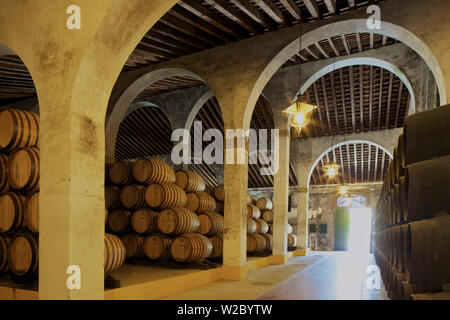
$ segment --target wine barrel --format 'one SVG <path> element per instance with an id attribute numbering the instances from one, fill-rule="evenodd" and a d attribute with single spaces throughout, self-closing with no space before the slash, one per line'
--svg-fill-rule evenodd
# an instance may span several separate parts
<path id="1" fill-rule="evenodd" d="M 8 159 L 8 182 L 11 187 L 17 190 L 25 191 L 37 190 L 39 183 L 39 150 L 35 148 L 20 148 L 22 149 L 17 149 L 12 153 L 10 155 Z"/>
<path id="2" fill-rule="evenodd" d="M 7 170 L 8 156 L 6 155 L 0 154 L 0 193 L 3 193 L 8 192 L 10 187 L 8 181 Z"/>
<path id="3" fill-rule="evenodd" d="M 35 147 L 39 147 L 39 115 L 31 112 L 13 109 L 0 109 L 0 150 L 10 151 L 18 148 Z"/>
<path id="4" fill-rule="evenodd" d="M 190 210 L 198 213 L 207 212 L 212 212 L 214 211 L 216 207 L 216 203 L 213 197 L 212 197 L 208 194 L 204 192 L 198 191 L 190 193 L 187 194 L 187 199 L 186 208 Z"/>
<path id="5" fill-rule="evenodd" d="M 266 210 L 264 211 L 263 211 L 262 215 L 262 219 L 268 223 L 272 223 L 273 221 L 273 211 L 271 210 Z"/>
<path id="6" fill-rule="evenodd" d="M 266 246 L 266 240 L 262 235 L 258 234 L 252 234 L 247 236 L 247 252 L 258 252 L 264 250 L 264 249 Z"/>
<path id="7" fill-rule="evenodd" d="M 217 202 L 216 200 L 216 207 L 215 211 L 218 213 L 223 215 L 224 213 L 224 204 L 220 202 Z"/>
<path id="8" fill-rule="evenodd" d="M 450 156 L 446 156 L 439 158 L 433 159 L 415 163 L 408 166 L 406 170 L 405 181 L 405 187 L 403 196 L 404 212 L 407 222 L 417 220 L 431 218 L 433 214 L 442 210 L 450 213 Z"/>
<path id="9" fill-rule="evenodd" d="M 213 249 L 211 253 L 210 257 L 215 258 L 221 257 L 223 252 L 223 236 L 219 234 L 217 234 L 210 237 L 209 238 L 213 246 Z"/>
<path id="10" fill-rule="evenodd" d="M 116 186 L 106 186 L 105 189 L 105 202 L 107 209 L 115 209 L 119 207 L 121 203 L 120 198 L 120 189 Z"/>
<path id="11" fill-rule="evenodd" d="M 120 201 L 125 208 L 132 209 L 138 209 L 144 206 L 145 204 L 145 191 L 146 191 L 145 187 L 140 185 L 134 184 L 130 185 L 127 185 L 122 188 L 120 192 Z"/>
<path id="12" fill-rule="evenodd" d="M 122 266 L 125 260 L 126 256 L 126 251 L 125 246 L 122 240 L 118 237 L 114 235 L 106 233 L 105 236 L 104 264 L 104 272 L 107 273 L 113 272 Z"/>
<path id="13" fill-rule="evenodd" d="M 8 247 L 11 240 L 9 237 L 3 234 L 0 234 L 0 274 L 4 273 L 9 271 L 8 262 Z"/>
<path id="14" fill-rule="evenodd" d="M 171 245 L 170 250 L 172 258 L 176 261 L 181 262 L 191 262 L 201 260 L 209 257 L 213 249 L 213 246 L 210 240 L 206 237 L 197 233 L 186 233 L 174 239 Z"/>
<path id="15" fill-rule="evenodd" d="M 402 165 L 405 163 L 404 158 L 404 146 L 403 133 L 399 135 L 397 149 L 397 154 L 395 167 L 396 169 L 395 175 L 399 178 L 404 176 L 406 172 L 406 168 Z"/>
<path id="16" fill-rule="evenodd" d="M 5 232 L 18 231 L 24 228 L 25 224 L 24 217 L 24 206 L 25 198 L 18 194 L 11 192 L 3 194 L 0 195 L 0 232 Z"/>
<path id="17" fill-rule="evenodd" d="M 253 198 L 249 192 L 247 192 L 247 205 L 253 204 Z"/>
<path id="18" fill-rule="evenodd" d="M 204 191 L 205 191 L 206 185 L 204 180 L 199 174 L 194 171 L 190 170 L 180 170 L 182 171 L 177 171 L 175 175 L 176 177 L 175 184 L 185 191 L 185 192 Z"/>
<path id="19" fill-rule="evenodd" d="M 8 264 L 11 271 L 15 274 L 21 276 L 32 276 L 37 275 L 38 271 L 39 261 L 39 250 L 38 239 L 30 234 L 26 233 L 22 233 L 15 236 L 11 241 L 8 248 Z"/>
<path id="20" fill-rule="evenodd" d="M 107 224 L 108 218 L 108 210 L 105 206 L 105 224 Z"/>
<path id="21" fill-rule="evenodd" d="M 224 185 L 220 185 L 214 189 L 214 197 L 217 201 L 222 202 L 224 202 L 225 198 L 225 194 Z"/>
<path id="22" fill-rule="evenodd" d="M 293 227 L 289 224 L 287 224 L 287 234 L 292 234 L 293 230 Z"/>
<path id="23" fill-rule="evenodd" d="M 265 233 L 267 234 L 263 234 L 264 239 L 265 237 L 266 243 L 266 247 L 265 245 L 264 250 L 272 250 L 273 244 L 273 236 L 271 234 Z"/>
<path id="24" fill-rule="evenodd" d="M 161 234 L 153 234 L 145 238 L 144 243 L 144 252 L 146 256 L 150 259 L 155 260 L 165 260 L 170 258 L 170 247 L 172 240 L 166 236 Z"/>
<path id="25" fill-rule="evenodd" d="M 131 219 L 131 224 L 134 231 L 140 234 L 148 234 L 153 233 L 157 231 L 157 223 L 158 213 L 148 208 L 142 208 L 137 210 L 132 214 Z"/>
<path id="26" fill-rule="evenodd" d="M 273 234 L 273 224 L 269 224 L 269 232 L 267 233 Z"/>
<path id="27" fill-rule="evenodd" d="M 223 233 L 224 229 L 224 218 L 220 214 L 213 212 L 204 212 L 206 213 L 202 213 L 198 214 L 198 216 L 200 224 L 197 230 L 197 233 L 204 235 L 211 235 L 216 234 Z"/>
<path id="28" fill-rule="evenodd" d="M 269 229 L 267 222 L 262 219 L 256 219 L 256 233 L 263 234 L 268 233 Z"/>
<path id="29" fill-rule="evenodd" d="M 288 237 L 288 247 L 295 247 L 297 244 L 297 236 L 295 235 L 289 234 Z"/>
<path id="30" fill-rule="evenodd" d="M 403 177 L 399 177 L 399 187 L 397 193 L 397 211 L 399 220 L 398 223 L 401 224 L 405 222 L 405 211 L 404 196 L 405 190 L 404 192 L 405 186 L 405 176 L 401 176 Z"/>
<path id="31" fill-rule="evenodd" d="M 116 185 L 125 185 L 131 182 L 132 178 L 132 166 L 131 162 L 127 161 L 116 160 L 110 165 L 109 170 L 109 177 L 111 182 Z"/>
<path id="32" fill-rule="evenodd" d="M 184 208 L 167 208 L 159 213 L 157 220 L 157 224 L 158 228 L 162 233 L 167 234 L 175 235 L 185 233 L 189 233 L 196 232 L 199 227 L 200 223 L 199 218 L 196 214 L 188 209 Z"/>
<path id="33" fill-rule="evenodd" d="M 163 209 L 169 207 L 185 207 L 187 200 L 187 196 L 185 192 L 179 187 L 174 184 L 168 183 L 156 183 L 148 186 L 145 191 L 145 200 L 148 205 L 153 208 Z"/>
<path id="34" fill-rule="evenodd" d="M 261 210 L 269 210 L 273 209 L 273 204 L 271 200 L 272 199 L 266 198 L 259 198 L 256 202 L 256 206 Z"/>
<path id="35" fill-rule="evenodd" d="M 108 226 L 111 231 L 115 233 L 125 233 L 129 231 L 130 227 L 130 219 L 131 213 L 128 211 L 124 209 L 118 209 L 109 213 L 108 220 Z"/>
<path id="36" fill-rule="evenodd" d="M 142 258 L 145 256 L 144 249 L 144 239 L 141 235 L 134 233 L 129 233 L 121 237 L 121 239 L 125 247 L 126 257 L 127 258 Z"/>
<path id="37" fill-rule="evenodd" d="M 157 159 L 151 158 L 145 158 L 143 159 L 138 159 L 134 164 L 132 170 L 133 176 L 135 180 L 142 184 L 148 185 L 159 182 L 164 183 L 175 183 L 176 179 L 174 170 L 168 165 L 162 161 Z"/>
<path id="38" fill-rule="evenodd" d="M 406 239 L 406 264 L 405 268 L 406 278 L 409 283 L 429 289 L 439 290 L 441 286 L 450 282 L 450 215 L 446 215 L 410 223 L 408 227 Z"/>
<path id="39" fill-rule="evenodd" d="M 247 206 L 247 218 L 256 219 L 260 218 L 261 214 L 261 212 L 257 206 L 252 204 L 248 205 Z"/>
<path id="40" fill-rule="evenodd" d="M 450 122 L 450 105 L 446 105 L 423 112 L 408 116 L 405 121 L 403 132 L 404 154 L 404 162 L 401 166 L 406 167 L 411 165 L 411 164 L 430 159 L 445 156 L 450 154 L 450 131 L 447 129 Z"/>
<path id="41" fill-rule="evenodd" d="M 25 224 L 30 231 L 36 233 L 40 232 L 39 231 L 39 192 L 37 192 L 27 197 L 25 201 L 24 212 L 24 216 Z"/>
<path id="42" fill-rule="evenodd" d="M 256 233 L 257 228 L 257 224 L 255 220 L 248 218 L 247 221 L 247 234 L 252 234 Z"/>

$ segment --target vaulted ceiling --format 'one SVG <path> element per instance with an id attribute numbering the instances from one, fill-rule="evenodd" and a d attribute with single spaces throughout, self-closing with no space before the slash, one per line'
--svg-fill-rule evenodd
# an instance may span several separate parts
<path id="1" fill-rule="evenodd" d="M 374 145 L 366 143 L 347 143 L 334 148 L 321 158 L 318 162 L 312 173 L 310 180 L 310 185 L 336 184 L 365 183 L 382 181 L 386 172 L 390 159 L 389 155 L 382 149 Z M 329 177 L 324 166 L 331 163 L 334 163 L 340 166 L 338 173 L 335 177 Z"/>

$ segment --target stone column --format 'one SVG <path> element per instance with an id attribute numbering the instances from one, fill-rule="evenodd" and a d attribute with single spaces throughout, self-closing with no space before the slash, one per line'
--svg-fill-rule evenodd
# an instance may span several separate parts
<path id="1" fill-rule="evenodd" d="M 297 246 L 296 255 L 306 255 L 308 248 L 308 210 L 309 188 L 307 187 L 299 187 L 297 191 L 298 202 L 297 211 Z"/>
<path id="2" fill-rule="evenodd" d="M 290 131 L 286 120 L 285 128 L 280 130 L 279 139 L 279 167 L 278 171 L 274 176 L 274 207 L 273 236 L 273 255 L 272 262 L 275 264 L 285 264 L 287 261 L 287 234 L 288 212 L 289 182 L 289 173 L 290 136 Z"/>

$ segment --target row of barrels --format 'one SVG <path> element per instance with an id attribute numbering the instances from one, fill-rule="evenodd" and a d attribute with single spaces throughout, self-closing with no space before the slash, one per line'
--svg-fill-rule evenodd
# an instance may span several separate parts
<path id="1" fill-rule="evenodd" d="M 393 299 L 416 299 L 420 294 L 440 291 L 443 285 L 450 282 L 450 217 L 448 213 L 450 209 L 450 147 L 448 125 L 450 118 L 450 105 L 448 105 L 407 117 L 403 132 L 399 137 L 397 146 L 394 150 L 394 157 L 391 161 L 384 179 L 380 197 L 376 208 L 374 246 L 374 254 L 389 296 Z"/>
<path id="2" fill-rule="evenodd" d="M 126 185 L 121 188 L 114 186 L 105 186 L 105 204 L 108 209 L 114 209 L 122 207 L 129 209 L 138 209 L 147 206 L 157 209 L 161 209 L 169 207 L 184 207 L 195 212 L 211 212 L 216 210 L 216 203 L 213 197 L 205 192 L 197 191 L 187 193 L 177 185 L 170 183 L 159 182 L 146 186 L 134 184 Z"/>
<path id="3" fill-rule="evenodd" d="M 175 172 L 169 165 L 159 159 L 149 158 L 142 158 L 134 162 L 118 160 L 108 166 L 108 176 L 111 183 L 118 186 L 122 186 L 132 184 L 150 185 L 156 183 L 172 183 L 176 185 L 186 192 L 204 191 L 206 187 L 205 182 L 201 176 L 192 170 L 183 170 Z"/>
<path id="4" fill-rule="evenodd" d="M 450 215 L 444 213 L 434 218 L 413 222 L 383 230 L 377 233 L 374 238 L 374 253 L 377 263 L 380 267 L 382 277 L 389 296 L 393 299 L 411 299 L 410 295 L 416 293 L 436 292 L 441 290 L 443 285 L 450 283 Z"/>
<path id="5" fill-rule="evenodd" d="M 206 212 L 197 214 L 186 208 L 167 208 L 159 212 L 153 210 L 149 208 L 141 208 L 132 213 L 124 209 L 119 209 L 109 212 L 107 223 L 109 230 L 114 233 L 120 234 L 129 232 L 132 230 L 137 233 L 144 235 L 159 232 L 170 235 L 177 235 L 185 233 L 192 233 L 196 232 L 203 235 L 210 235 L 223 233 L 224 227 L 224 218 L 220 214 L 213 212 Z"/>
<path id="6" fill-rule="evenodd" d="M 6 193 L 0 194 L 0 233 L 6 233 L 10 234 L 23 231 L 26 229 L 34 233 L 39 233 L 39 192 L 33 193 L 26 197 L 21 194 L 14 192 L 8 192 Z"/>

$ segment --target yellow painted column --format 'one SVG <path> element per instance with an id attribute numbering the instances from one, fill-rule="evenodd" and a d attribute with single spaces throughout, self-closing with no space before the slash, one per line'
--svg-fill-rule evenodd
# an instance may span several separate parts
<path id="1" fill-rule="evenodd" d="M 274 207 L 273 236 L 273 256 L 272 260 L 274 264 L 285 264 L 288 258 L 287 253 L 287 234 L 288 212 L 289 182 L 289 176 L 290 132 L 287 121 L 279 133 L 279 166 L 278 171 L 274 176 Z"/>
<path id="2" fill-rule="evenodd" d="M 306 255 L 308 248 L 308 211 L 309 187 L 299 187 L 297 191 L 297 236 L 297 250 L 295 255 Z"/>

